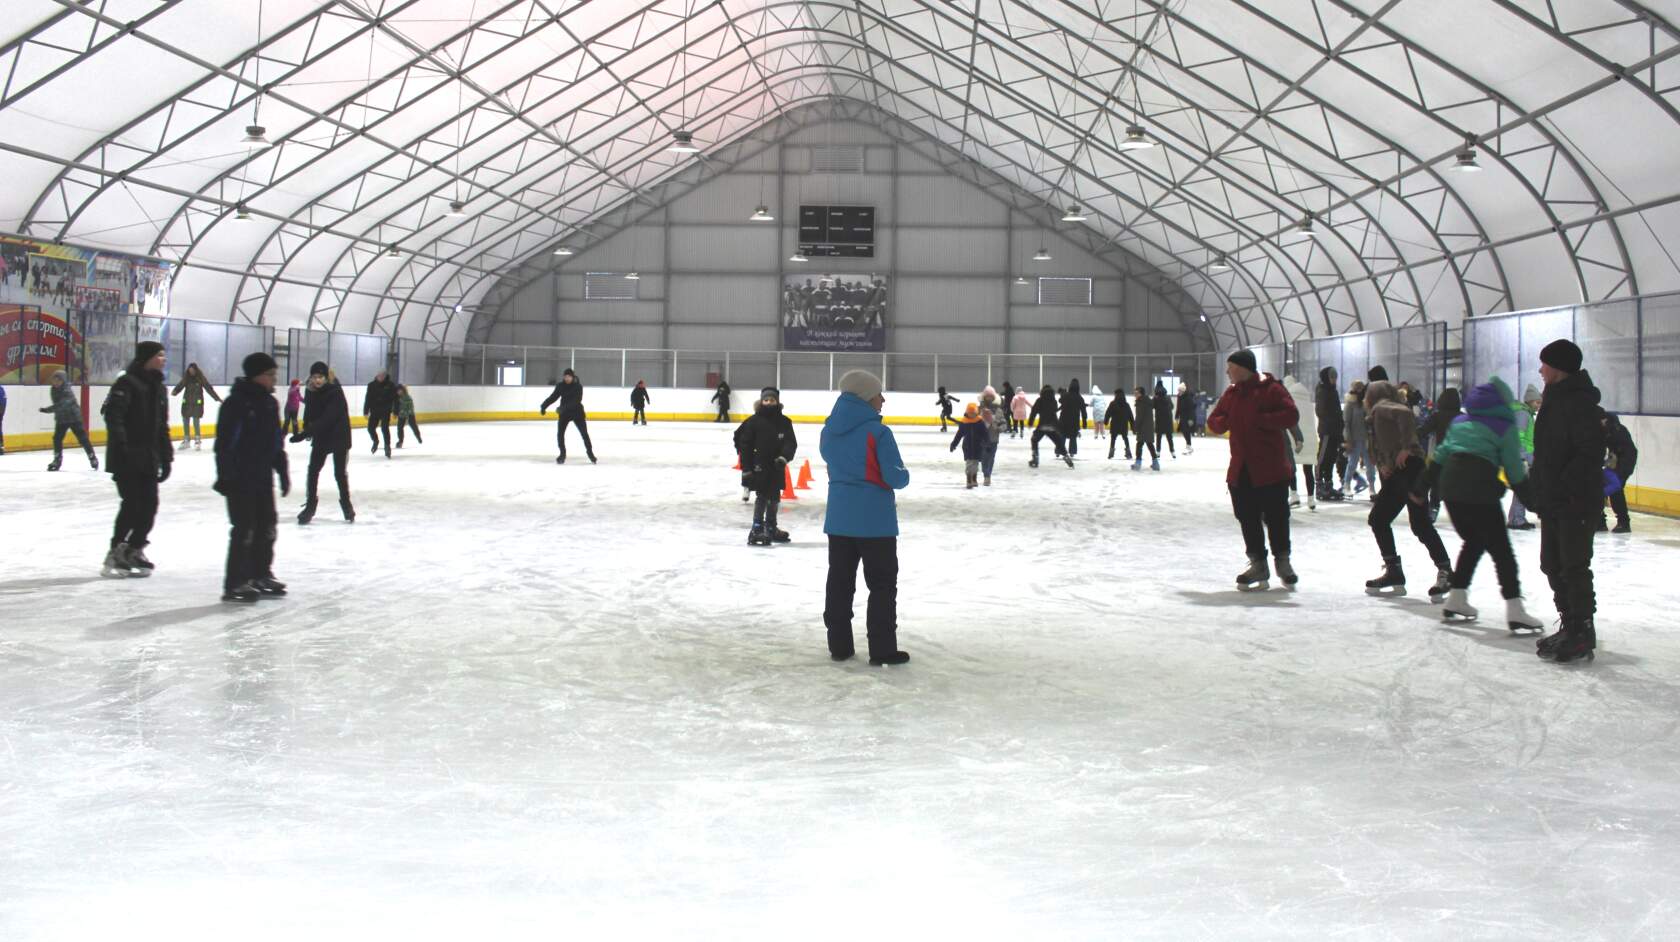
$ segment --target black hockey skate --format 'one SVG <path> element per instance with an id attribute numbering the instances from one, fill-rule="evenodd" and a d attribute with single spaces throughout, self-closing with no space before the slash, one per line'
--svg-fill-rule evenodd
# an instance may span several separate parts
<path id="1" fill-rule="evenodd" d="M 1366 582 L 1367 594 L 1381 594 L 1402 595 L 1406 594 L 1404 573 L 1399 557 L 1384 557 L 1384 572 L 1378 577 Z"/>
<path id="2" fill-rule="evenodd" d="M 297 521 L 299 525 L 306 525 L 310 523 L 314 516 L 317 508 L 317 501 L 313 499 L 309 499 L 297 516 Z"/>
<path id="3" fill-rule="evenodd" d="M 750 529 L 747 541 L 748 545 L 753 546 L 770 546 L 772 541 L 769 533 L 760 525 L 755 525 Z"/>
<path id="4" fill-rule="evenodd" d="M 62 464 L 62 460 L 61 456 L 56 456 L 49 464 L 46 470 L 49 472 L 56 472 L 60 470 Z"/>
<path id="5" fill-rule="evenodd" d="M 779 528 L 773 528 L 768 531 L 771 542 L 783 544 L 791 542 L 791 535 L 787 532 Z"/>
<path id="6" fill-rule="evenodd" d="M 130 566 L 144 571 L 144 574 L 148 574 L 156 568 L 143 552 L 143 546 L 129 545 L 126 552 L 126 559 Z"/>
<path id="7" fill-rule="evenodd" d="M 1035 453 L 1029 461 L 1029 467 L 1035 468 L 1039 467 L 1039 458 Z"/>
<path id="8" fill-rule="evenodd" d="M 349 499 L 347 498 L 341 498 L 340 503 L 341 511 L 346 522 L 350 523 L 354 523 L 356 518 L 356 513 Z"/>
<path id="9" fill-rule="evenodd" d="M 1451 589 L 1451 568 L 1438 568 L 1437 579 L 1427 592 L 1432 601 L 1438 601 L 1446 596 Z"/>
<path id="10" fill-rule="evenodd" d="M 287 585 L 269 576 L 265 576 L 250 580 L 248 585 L 255 589 L 262 597 L 276 598 L 285 596 L 287 592 Z"/>
<path id="11" fill-rule="evenodd" d="M 901 665 L 909 662 L 910 656 L 907 652 L 901 651 L 895 651 L 894 653 L 878 657 L 874 656 L 870 657 L 869 662 L 871 666 L 895 665 Z"/>
<path id="12" fill-rule="evenodd" d="M 1289 556 L 1275 556 L 1274 561 L 1277 574 L 1282 582 L 1287 587 L 1294 587 L 1298 582 L 1298 576 L 1292 566 Z"/>
<path id="13" fill-rule="evenodd" d="M 1061 456 L 1069 469 L 1074 469 L 1074 462 L 1073 457 L 1069 454 L 1065 454 Z"/>
<path id="14" fill-rule="evenodd" d="M 1596 644 L 1596 633 L 1593 617 L 1567 620 L 1560 631 L 1552 637 L 1559 639 L 1549 649 L 1543 640 L 1537 652 L 1540 657 L 1560 664 L 1580 660 L 1593 661 Z"/>
<path id="15" fill-rule="evenodd" d="M 262 595 L 249 581 L 234 587 L 225 590 L 221 597 L 222 602 L 246 604 L 256 603 Z"/>
<path id="16" fill-rule="evenodd" d="M 563 453 L 556 457 L 555 463 L 563 465 L 566 460 L 566 455 Z"/>
<path id="17" fill-rule="evenodd" d="M 1269 588 L 1270 571 L 1267 562 L 1266 557 L 1262 556 L 1250 557 L 1248 568 L 1236 577 L 1237 585 L 1240 591 L 1262 591 Z"/>

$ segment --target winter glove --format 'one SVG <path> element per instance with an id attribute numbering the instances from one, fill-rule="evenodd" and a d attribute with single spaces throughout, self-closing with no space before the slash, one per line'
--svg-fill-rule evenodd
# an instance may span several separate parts
<path id="1" fill-rule="evenodd" d="M 38 412 L 43 413 L 50 413 L 56 410 L 53 406 L 49 406 L 38 409 Z"/>
<path id="2" fill-rule="evenodd" d="M 1297 439 L 1294 443 L 1293 449 L 1296 454 L 1300 454 L 1303 450 L 1304 444 L 1304 440 Z"/>
<path id="3" fill-rule="evenodd" d="M 1530 480 L 1526 478 L 1510 487 L 1516 498 L 1526 507 L 1534 507 L 1533 489 Z"/>
<path id="4" fill-rule="evenodd" d="M 546 417 L 546 407 L 540 407 L 539 412 L 540 415 Z"/>
<path id="5" fill-rule="evenodd" d="M 157 473 L 157 480 L 160 484 L 168 480 L 172 471 L 172 462 L 166 462 L 159 465 Z"/>
<path id="6" fill-rule="evenodd" d="M 1610 497 L 1622 489 L 1623 481 L 1614 470 L 1607 468 L 1602 471 L 1603 479 L 1603 493 L 1605 497 Z"/>

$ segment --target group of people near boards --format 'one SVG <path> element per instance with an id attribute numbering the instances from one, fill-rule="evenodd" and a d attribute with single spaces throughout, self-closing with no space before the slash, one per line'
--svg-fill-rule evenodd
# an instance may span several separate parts
<path id="1" fill-rule="evenodd" d="M 1107 458 L 1113 459 L 1117 445 L 1124 445 L 1124 458 L 1133 461 L 1133 470 L 1141 470 L 1145 450 L 1149 451 L 1152 471 L 1160 471 L 1159 455 L 1163 448 L 1176 459 L 1175 432 L 1183 436 L 1187 455 L 1193 450 L 1193 436 L 1200 430 L 1205 394 L 1194 393 L 1186 384 L 1174 398 L 1158 380 L 1152 394 L 1141 386 L 1134 387 L 1131 399 L 1118 394 L 1106 404 L 1100 387 L 1093 386 L 1088 400 L 1078 379 L 1074 377 L 1064 388 L 1043 384 L 1036 399 L 1006 380 L 1000 391 L 988 384 L 976 402 L 968 404 L 961 419 L 953 417 L 958 400 L 944 386 L 938 387 L 935 403 L 940 409 L 940 430 L 945 432 L 949 423 L 956 423 L 966 459 L 980 463 L 969 471 L 983 471 L 985 487 L 990 485 L 997 442 L 1002 437 L 1023 437 L 1031 430 L 1031 467 L 1038 467 L 1040 443 L 1048 438 L 1056 456 L 1073 469 L 1082 431 L 1093 430 L 1095 439 L 1110 438 Z M 980 423 L 986 433 L 964 432 L 965 425 Z M 1136 459 L 1133 455 L 1133 436 L 1137 443 Z"/>
<path id="2" fill-rule="evenodd" d="M 1510 630 L 1541 632 L 1545 623 L 1525 610 L 1504 498 L 1508 485 L 1522 507 L 1540 517 L 1540 570 L 1548 578 L 1560 628 L 1536 642 L 1539 657 L 1561 663 L 1593 659 L 1597 641 L 1592 563 L 1594 533 L 1604 528 L 1603 507 L 1608 498 L 1616 508 L 1619 532 L 1628 531 L 1623 487 L 1638 457 L 1630 436 L 1614 415 L 1605 411 L 1577 345 L 1563 338 L 1542 348 L 1538 370 L 1542 384 L 1526 435 L 1518 420 L 1525 407 L 1500 377 L 1471 388 L 1460 403 L 1442 396 L 1432 414 L 1443 434 L 1431 453 L 1426 449 L 1414 408 L 1380 365 L 1370 370 L 1355 414 L 1357 426 L 1318 431 L 1322 440 L 1333 442 L 1344 431 L 1362 435 L 1376 479 L 1368 522 L 1382 557 L 1383 571 L 1365 584 L 1371 593 L 1403 593 L 1407 580 L 1391 524 L 1404 509 L 1413 535 L 1427 553 L 1436 575 L 1429 596 L 1442 600 L 1445 618 L 1477 618 L 1467 591 L 1482 555 L 1492 556 Z M 1285 586 L 1296 586 L 1299 577 L 1292 565 L 1288 493 L 1298 459 L 1291 453 L 1303 417 L 1298 396 L 1270 374 L 1260 372 L 1250 350 L 1230 355 L 1226 367 L 1230 384 L 1208 417 L 1208 431 L 1229 436 L 1228 488 L 1250 565 L 1235 578 L 1240 590 L 1268 589 L 1273 569 Z M 1435 527 L 1431 501 L 1442 500 L 1462 544 L 1455 563 Z M 1323 495 L 1339 449 L 1323 449 L 1312 478 Z M 1336 403 L 1333 370 L 1320 375 Z M 1358 463 L 1348 461 L 1347 473 L 1358 474 Z"/>

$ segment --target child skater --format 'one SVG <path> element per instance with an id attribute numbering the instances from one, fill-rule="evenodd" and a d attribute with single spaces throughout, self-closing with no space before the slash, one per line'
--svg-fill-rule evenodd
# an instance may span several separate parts
<path id="1" fill-rule="evenodd" d="M 940 428 L 942 433 L 947 433 L 947 422 L 952 420 L 953 408 L 958 400 L 948 394 L 946 387 L 940 386 L 937 391 L 939 395 L 935 403 L 941 408 L 940 421 Z"/>
<path id="2" fill-rule="evenodd" d="M 745 480 L 757 495 L 752 524 L 747 541 L 750 546 L 761 546 L 790 542 L 790 535 L 776 526 L 779 503 L 789 464 L 796 453 L 797 442 L 792 423 L 783 413 L 778 389 L 766 386 L 754 408 L 754 414 L 740 424 L 735 432 L 734 440 Z"/>
<path id="3" fill-rule="evenodd" d="M 1017 438 L 1022 437 L 1031 411 L 1031 401 L 1024 388 L 1016 390 L 1007 404 L 1012 418 L 1011 435 Z"/>
<path id="4" fill-rule="evenodd" d="M 638 380 L 630 395 L 630 400 L 633 410 L 632 424 L 648 425 L 645 413 L 645 407 L 652 400 L 644 380 Z"/>
<path id="5" fill-rule="evenodd" d="M 955 451 L 961 444 L 965 461 L 966 489 L 973 489 L 977 487 L 982 455 L 988 433 L 980 418 L 978 405 L 970 402 L 965 408 L 964 416 L 957 421 L 958 431 L 951 441 L 949 451 Z"/>
<path id="6" fill-rule="evenodd" d="M 396 407 L 398 431 L 397 448 L 401 449 L 404 443 L 405 429 L 411 428 L 416 438 L 417 444 L 423 444 L 415 415 L 414 406 L 408 387 L 400 383 L 397 387 Z"/>
<path id="7" fill-rule="evenodd" d="M 993 387 L 987 385 L 982 392 L 979 408 L 981 423 L 986 429 L 987 433 L 981 456 L 981 469 L 984 486 L 990 486 L 999 441 L 1008 423 L 1002 402 Z"/>
<path id="8" fill-rule="evenodd" d="M 1126 397 L 1122 388 L 1116 393 L 1103 416 L 1103 423 L 1109 427 L 1110 436 L 1109 459 L 1113 458 L 1116 443 L 1122 443 L 1124 447 L 1124 457 L 1128 460 L 1132 459 L 1131 439 L 1129 435 L 1134 423 L 1134 418 L 1132 408 Z"/>
<path id="9" fill-rule="evenodd" d="M 303 389 L 299 379 L 294 378 L 290 382 L 289 389 L 285 403 L 283 433 L 287 435 L 292 435 L 300 432 L 302 427 L 299 418 L 299 411 L 304 399 Z"/>
<path id="10" fill-rule="evenodd" d="M 47 468 L 48 472 L 57 472 L 61 467 L 63 442 L 67 433 L 73 434 L 88 456 L 92 469 L 97 470 L 99 466 L 97 457 L 89 441 L 82 419 L 80 407 L 68 382 L 66 372 L 60 369 L 52 374 L 50 391 L 51 405 L 40 409 L 42 413 L 53 413 L 55 421 L 53 444 L 54 458 Z"/>
<path id="11" fill-rule="evenodd" d="M 1100 440 L 1105 436 L 1105 423 L 1101 417 L 1105 415 L 1106 400 L 1099 386 L 1093 383 L 1089 403 L 1091 416 L 1098 419 L 1093 426 L 1093 437 Z"/>

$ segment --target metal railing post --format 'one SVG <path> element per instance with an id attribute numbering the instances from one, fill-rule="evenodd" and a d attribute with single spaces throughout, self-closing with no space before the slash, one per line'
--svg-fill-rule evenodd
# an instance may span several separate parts
<path id="1" fill-rule="evenodd" d="M 676 349 L 671 349 L 671 386 L 674 390 L 678 385 L 677 377 L 678 371 L 678 363 L 680 351 Z"/>
<path id="2" fill-rule="evenodd" d="M 627 348 L 621 348 L 621 388 L 628 387 L 627 376 Z"/>
<path id="3" fill-rule="evenodd" d="M 775 355 L 775 370 L 776 386 L 778 390 L 783 389 L 782 351 L 777 351 Z"/>
<path id="4" fill-rule="evenodd" d="M 726 382 L 728 381 L 731 373 L 730 362 L 730 355 L 728 351 L 724 351 L 724 367 L 722 379 Z"/>
<path id="5" fill-rule="evenodd" d="M 481 344 L 481 368 L 479 385 L 486 385 L 484 378 L 485 372 L 487 365 L 487 345 Z"/>
<path id="6" fill-rule="evenodd" d="M 881 380 L 883 390 L 887 389 L 889 384 L 888 371 L 888 354 L 883 351 L 882 358 Z"/>
<path id="7" fill-rule="evenodd" d="M 833 391 L 835 387 L 835 362 L 834 353 L 830 352 L 829 357 L 829 369 L 828 390 Z"/>
<path id="8" fill-rule="evenodd" d="M 936 352 L 933 356 L 933 384 L 936 391 L 939 387 L 939 356 Z"/>
<path id="9" fill-rule="evenodd" d="M 1044 355 L 1040 354 L 1038 357 L 1039 374 L 1038 383 L 1040 390 L 1044 385 Z"/>
<path id="10" fill-rule="evenodd" d="M 986 385 L 990 386 L 994 385 L 992 371 L 992 355 L 986 354 Z"/>

